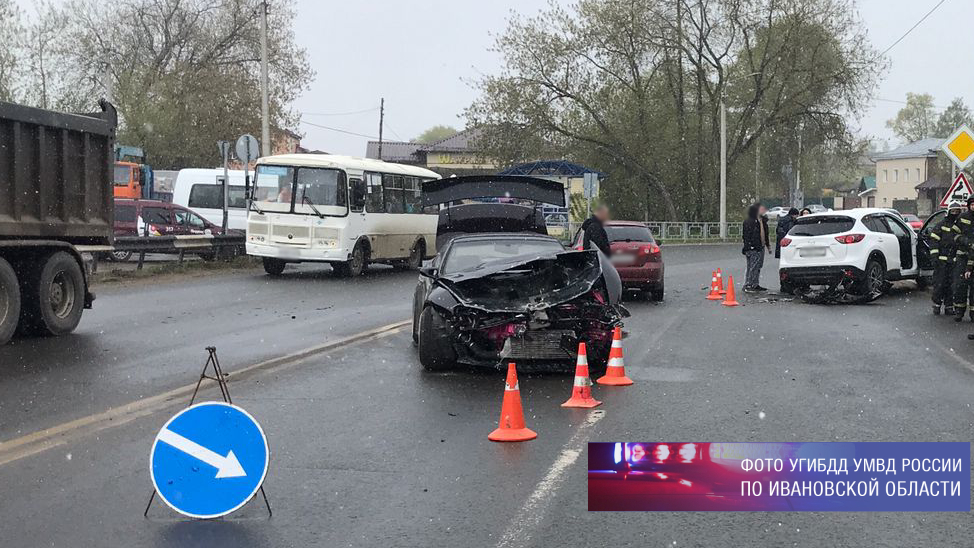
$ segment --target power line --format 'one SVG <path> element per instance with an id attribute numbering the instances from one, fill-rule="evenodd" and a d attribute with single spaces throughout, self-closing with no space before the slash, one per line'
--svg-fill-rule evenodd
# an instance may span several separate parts
<path id="1" fill-rule="evenodd" d="M 312 123 L 301 119 L 301 123 L 318 128 L 350 135 L 362 137 L 375 140 L 379 138 L 375 136 L 359 133 L 348 130 Z"/>
<path id="2" fill-rule="evenodd" d="M 353 111 L 333 113 L 327 113 L 305 112 L 301 115 L 314 116 L 343 116 L 361 114 L 378 111 L 380 107 L 373 107 L 371 108 Z"/>
<path id="3" fill-rule="evenodd" d="M 943 4 L 947 1 L 945 0 L 941 0 L 915 24 L 878 56 L 882 57 L 909 35 L 914 30 L 921 24 Z"/>

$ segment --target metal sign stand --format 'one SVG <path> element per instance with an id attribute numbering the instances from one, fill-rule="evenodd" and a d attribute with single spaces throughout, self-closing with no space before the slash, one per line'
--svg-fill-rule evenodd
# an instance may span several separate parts
<path id="1" fill-rule="evenodd" d="M 216 347 L 210 346 L 205 348 L 208 353 L 208 357 L 204 365 L 200 376 L 188 406 L 192 406 L 194 403 L 204 379 L 211 380 L 217 382 L 220 389 L 224 403 L 232 404 L 228 383 L 229 374 L 223 372 L 216 353 Z M 259 489 L 265 503 L 269 519 L 273 515 L 269 500 L 262 484 Z M 157 493 L 156 489 L 153 489 L 144 512 L 144 518 L 148 518 L 148 512 Z M 212 368 L 212 373 L 207 372 Z"/>

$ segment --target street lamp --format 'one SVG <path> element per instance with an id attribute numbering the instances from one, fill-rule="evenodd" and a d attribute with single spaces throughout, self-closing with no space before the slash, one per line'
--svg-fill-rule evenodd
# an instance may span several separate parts
<path id="1" fill-rule="evenodd" d="M 719 233 L 721 239 L 726 239 L 727 235 L 727 191 L 726 187 L 727 165 L 726 108 L 724 100 L 724 86 L 729 83 L 743 79 L 761 75 L 758 71 L 725 82 L 721 89 L 719 98 L 720 120 L 720 185 L 719 208 L 719 225 L 720 229 Z"/>

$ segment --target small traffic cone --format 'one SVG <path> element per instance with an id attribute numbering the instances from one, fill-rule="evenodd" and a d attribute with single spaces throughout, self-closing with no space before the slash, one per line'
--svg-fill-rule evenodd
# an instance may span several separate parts
<path id="1" fill-rule="evenodd" d="M 598 384 L 620 386 L 632 385 L 633 381 L 627 377 L 625 372 L 622 341 L 621 331 L 621 327 L 616 327 L 613 332 L 613 337 L 605 375 L 596 381 Z"/>
<path id="2" fill-rule="evenodd" d="M 726 295 L 726 291 L 723 283 L 722 272 L 719 267 L 716 272 L 717 284 L 718 294 L 722 296 Z"/>
<path id="3" fill-rule="evenodd" d="M 725 306 L 740 306 L 736 299 L 734 287 L 733 276 L 730 276 L 729 278 L 725 300 L 721 303 Z"/>
<path id="4" fill-rule="evenodd" d="M 716 270 L 712 275 L 711 290 L 705 299 L 712 300 L 720 300 L 721 298 L 718 288 L 717 283 Z"/>
<path id="5" fill-rule="evenodd" d="M 526 428 L 520 396 L 515 363 L 509 363 L 501 412 L 498 428 L 488 435 L 488 440 L 495 441 L 514 442 L 531 440 L 537 438 L 537 433 Z"/>
<path id="6" fill-rule="evenodd" d="M 561 405 L 562 407 L 579 408 L 592 408 L 602 404 L 602 402 L 594 399 L 591 392 L 592 383 L 589 374 L 585 342 L 579 342 L 577 362 L 573 389 L 571 397 Z"/>

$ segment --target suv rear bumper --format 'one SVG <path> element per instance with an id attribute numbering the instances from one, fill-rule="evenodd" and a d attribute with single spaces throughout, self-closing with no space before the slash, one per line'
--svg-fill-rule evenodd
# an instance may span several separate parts
<path id="1" fill-rule="evenodd" d="M 857 280 L 865 278 L 865 272 L 860 268 L 849 265 L 832 265 L 828 266 L 806 267 L 792 267 L 779 269 L 779 281 L 795 286 L 814 285 L 829 285 L 844 277 L 850 277 Z"/>

